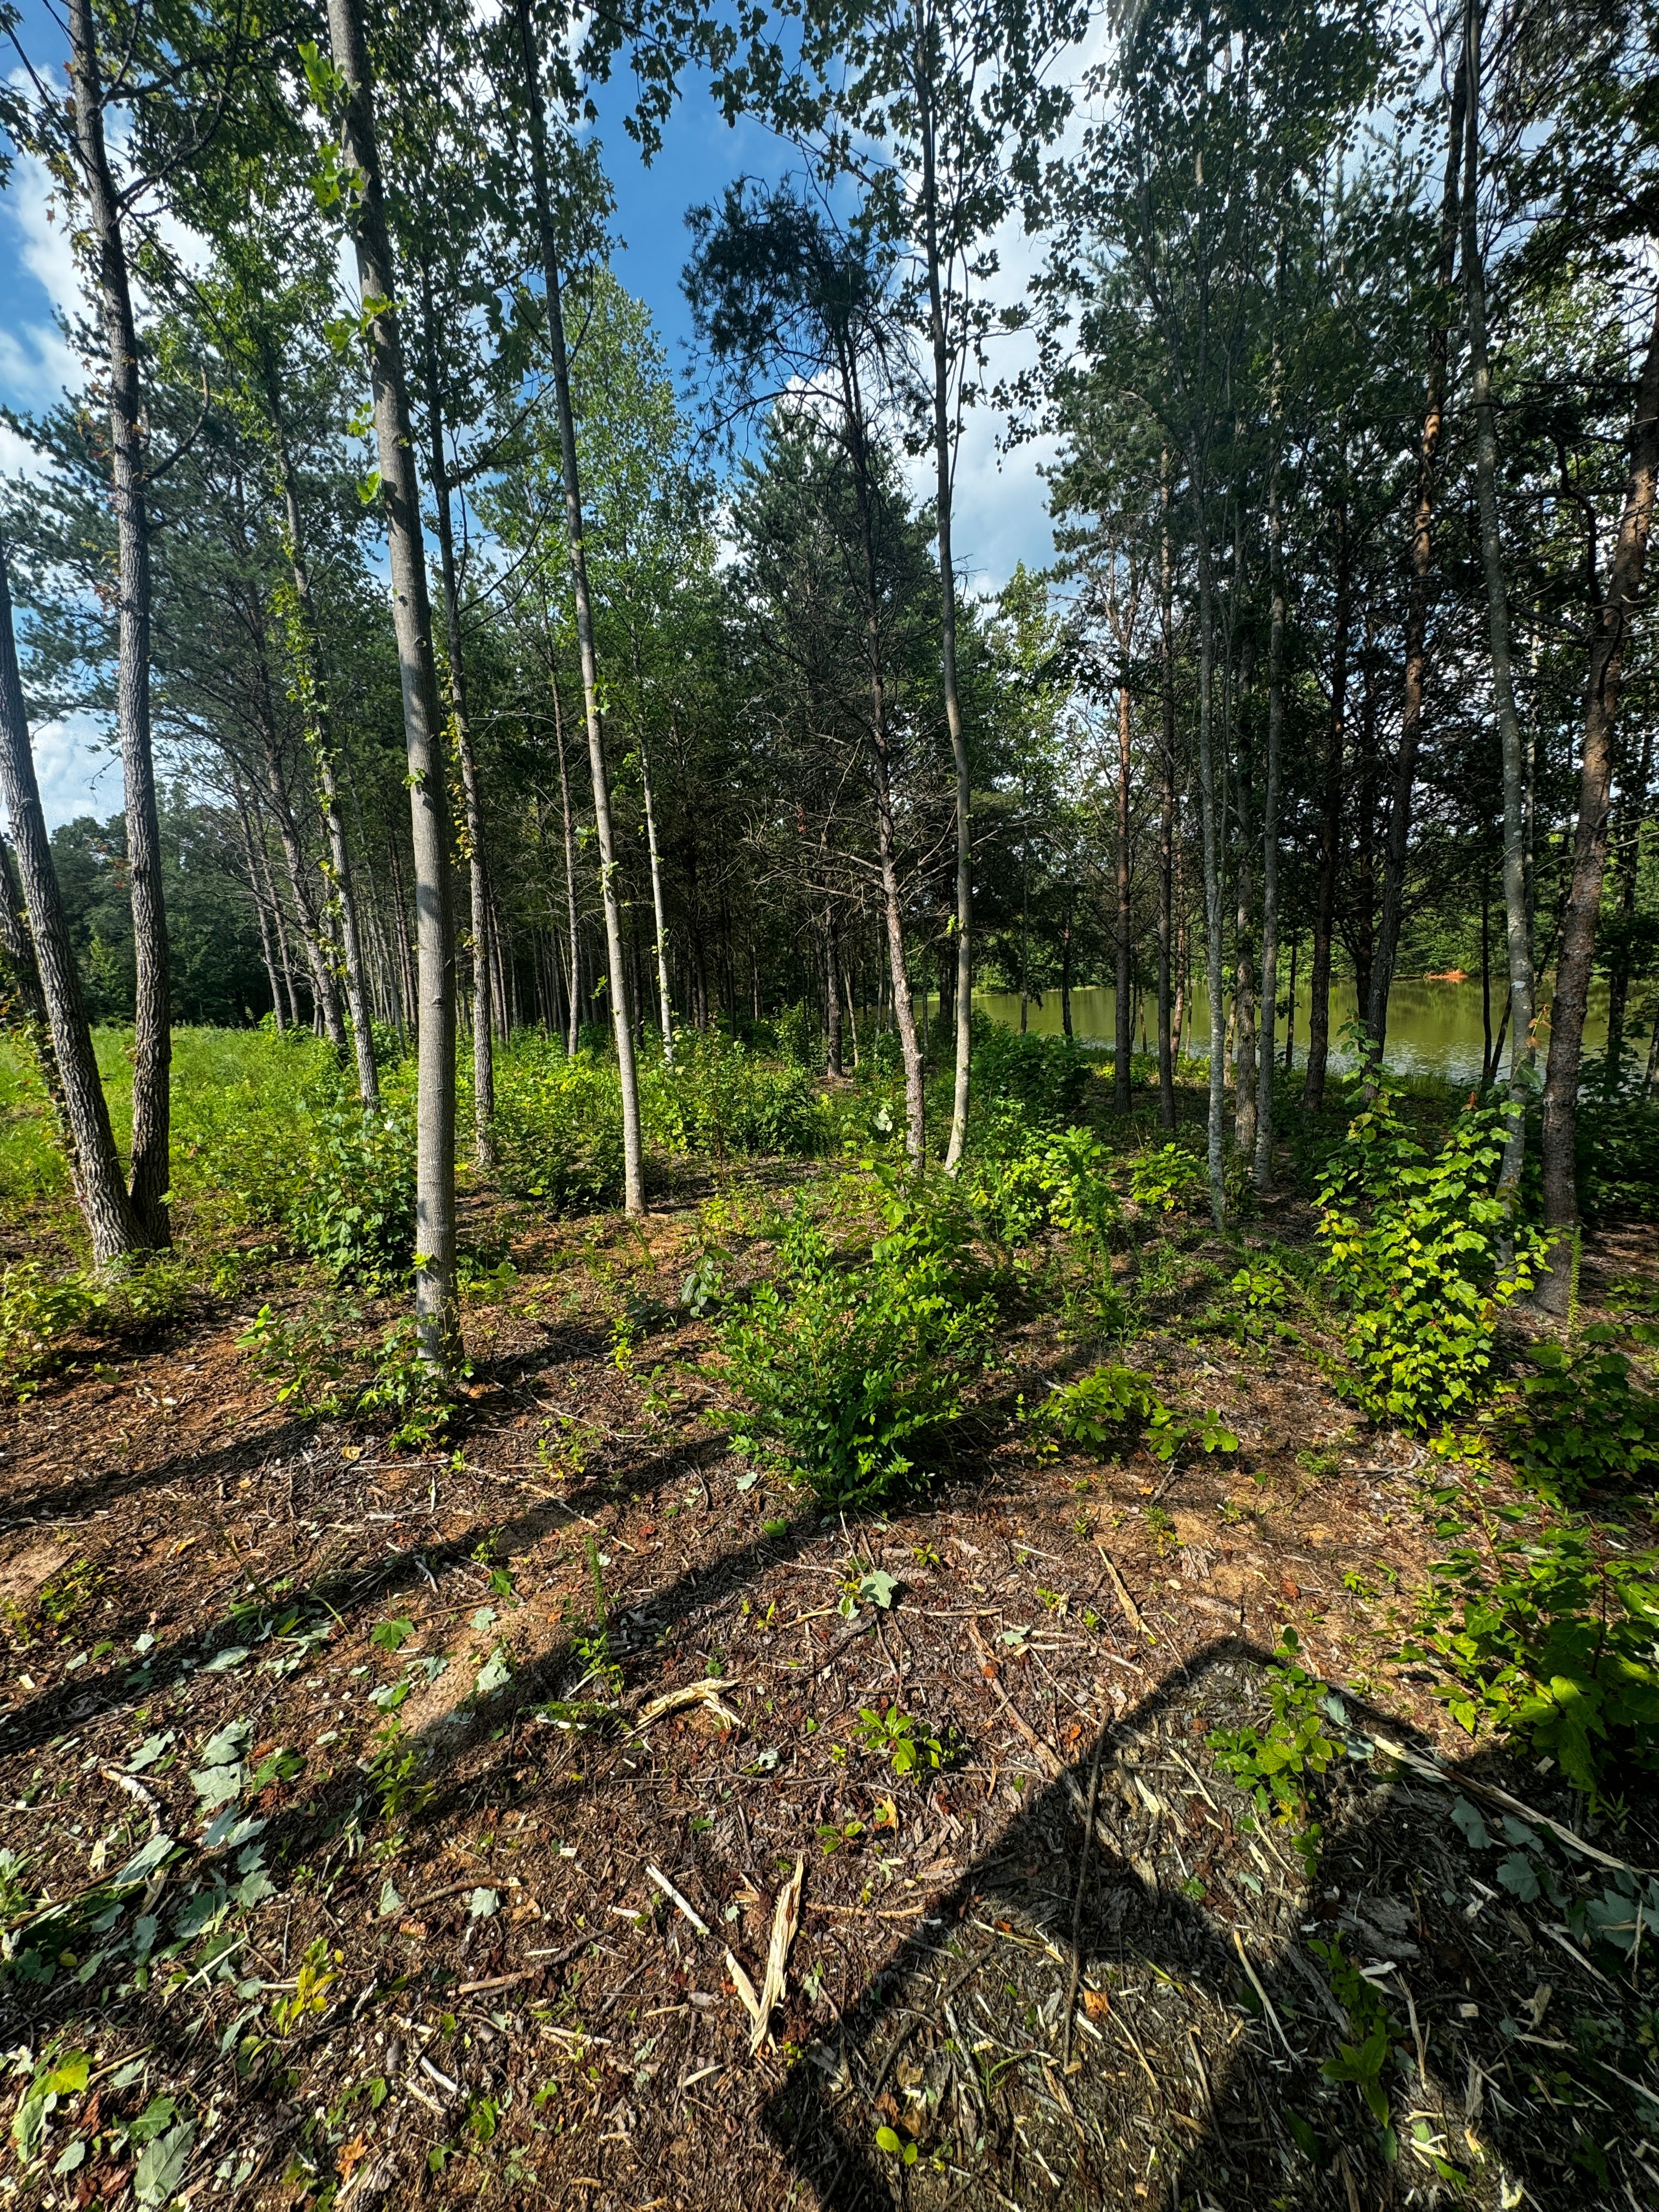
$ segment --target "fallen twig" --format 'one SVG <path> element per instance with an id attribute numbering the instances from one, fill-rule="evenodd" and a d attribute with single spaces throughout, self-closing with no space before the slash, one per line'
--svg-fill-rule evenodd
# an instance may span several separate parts
<path id="1" fill-rule="evenodd" d="M 1156 1640 L 1152 1631 L 1148 1628 L 1136 1605 L 1117 1566 L 1103 1546 L 1097 1544 L 1116 1595 L 1133 1628 L 1150 1642 Z"/>
<path id="2" fill-rule="evenodd" d="M 711 1931 L 682 1893 L 654 1864 L 647 1863 L 645 1869 L 648 1877 L 685 1917 L 700 1937 L 707 1938 Z"/>
<path id="3" fill-rule="evenodd" d="M 1103 1724 L 1097 1731 L 1088 1794 L 1072 1925 L 1072 1966 L 1064 2010 L 1065 2020 L 1060 2063 L 1062 2073 L 1069 2063 L 1074 2013 L 1081 1971 L 1081 1923 L 1105 1731 Z"/>

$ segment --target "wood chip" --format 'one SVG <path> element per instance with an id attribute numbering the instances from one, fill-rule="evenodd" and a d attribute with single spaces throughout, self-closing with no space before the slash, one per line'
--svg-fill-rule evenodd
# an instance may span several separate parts
<path id="1" fill-rule="evenodd" d="M 804 1861 L 798 1856 L 793 1874 L 778 1895 L 774 1914 L 767 1966 L 750 2041 L 751 2056 L 757 2052 L 767 2034 L 772 2010 L 785 1993 L 788 1951 L 799 1925 L 801 1890 L 804 1876 Z"/>

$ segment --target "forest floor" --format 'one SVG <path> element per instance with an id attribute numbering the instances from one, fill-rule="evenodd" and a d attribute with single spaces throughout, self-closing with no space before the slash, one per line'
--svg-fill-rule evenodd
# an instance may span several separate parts
<path id="1" fill-rule="evenodd" d="M 1193 1321 L 1242 1248 L 1189 1219 L 1166 1222 L 1163 1316 L 1132 1355 L 1172 1401 L 1218 1411 L 1239 1449 L 1170 1461 L 1045 1447 L 1015 1408 L 1079 1363 L 1052 1314 L 1012 1317 L 943 1474 L 910 1506 L 843 1516 L 733 1456 L 709 1366 L 711 1326 L 680 1304 L 698 1218 L 684 1195 L 637 1231 L 613 1215 L 558 1220 L 475 1197 L 467 1235 L 517 1268 L 466 1314 L 472 1383 L 441 1449 L 391 1451 L 360 1425 L 299 1419 L 237 1344 L 258 1300 L 301 1314 L 319 1293 L 295 1263 L 121 1343 L 88 1343 L 3 1419 L 0 1594 L 12 1646 L 0 1732 L 0 1881 L 13 1900 L 0 2021 L 14 2087 L 0 2202 L 77 2208 L 528 2203 L 606 2212 L 873 2206 L 1210 2208 L 1659 2205 L 1659 2013 L 1575 1940 L 1528 1866 L 1614 1901 L 1613 1869 L 1659 1856 L 1640 1804 L 1615 1826 L 1536 1764 L 1464 1735 L 1400 1652 L 1406 1609 L 1437 1546 L 1423 1444 L 1360 1421 L 1332 1389 L 1316 1331 L 1243 1346 Z M 1322 1711 L 1336 1754 L 1315 1838 L 1255 1820 L 1206 1739 L 1265 1711 L 1264 1671 L 1286 1626 L 1335 1701 Z M 1651 1232 L 1610 1230 L 1586 1249 L 1585 1308 L 1613 1277 L 1659 1276 Z M 1243 1225 L 1243 1243 L 1306 1239 L 1311 1221 L 1293 1200 Z M 739 1983 L 762 1988 L 775 1944 L 783 1996 L 757 2050 Z M 925 1750 L 906 1774 L 902 1726 L 877 1744 L 859 1716 L 894 1709 Z M 750 1194 L 818 1171 L 794 1163 L 748 1172 Z"/>

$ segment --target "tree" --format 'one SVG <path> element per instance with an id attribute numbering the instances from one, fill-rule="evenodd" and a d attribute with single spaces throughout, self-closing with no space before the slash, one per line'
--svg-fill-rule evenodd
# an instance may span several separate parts
<path id="1" fill-rule="evenodd" d="M 319 106 L 342 109 L 342 161 L 333 180 L 356 250 L 372 386 L 374 427 L 387 538 L 406 744 L 414 860 L 418 975 L 416 1312 L 421 1356 L 441 1376 L 453 1373 L 459 1354 L 454 1207 L 455 1073 L 454 948 L 447 822 L 436 680 L 413 437 L 366 48 L 357 0 L 329 0 L 331 67 L 312 48 L 304 58 Z"/>
<path id="2" fill-rule="evenodd" d="M 30 938 L 71 1146 L 71 1174 L 97 1264 L 104 1267 L 125 1257 L 149 1242 L 120 1168 L 80 988 L 78 973 L 46 830 L 33 762 L 15 646 L 4 542 L 0 538 L 0 781 L 21 875 Z"/>

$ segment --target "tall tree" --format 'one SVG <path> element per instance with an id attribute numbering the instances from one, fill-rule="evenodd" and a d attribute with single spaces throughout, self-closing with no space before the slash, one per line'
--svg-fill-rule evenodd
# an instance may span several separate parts
<path id="1" fill-rule="evenodd" d="M 416 1313 L 421 1357 L 441 1375 L 453 1374 L 460 1356 L 454 1192 L 455 1089 L 455 969 L 448 824 L 436 676 L 409 389 L 405 374 L 367 50 L 358 0 L 329 0 L 331 69 L 310 48 L 304 55 L 313 92 L 324 111 L 341 110 L 343 171 L 337 185 L 356 251 L 369 362 L 376 450 L 386 530 L 405 738 L 414 864 L 418 975 Z"/>

